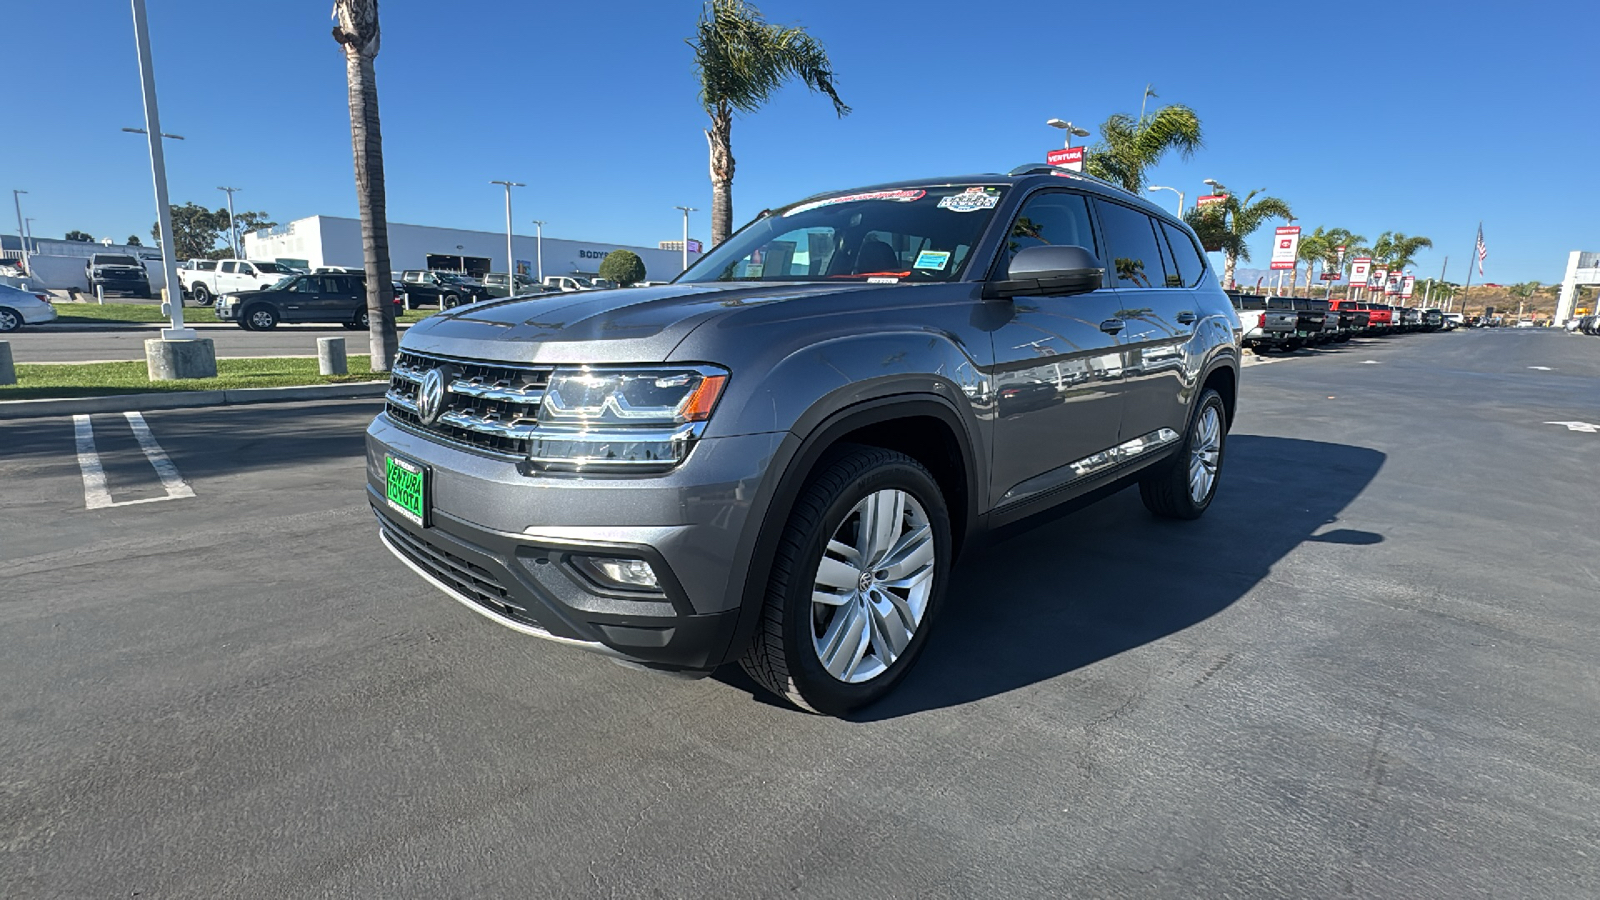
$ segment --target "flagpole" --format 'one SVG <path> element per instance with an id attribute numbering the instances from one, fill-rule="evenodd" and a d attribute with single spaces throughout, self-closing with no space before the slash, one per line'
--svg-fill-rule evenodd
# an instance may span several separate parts
<path id="1" fill-rule="evenodd" d="M 1478 252 L 1475 238 L 1474 250 L 1469 256 L 1469 264 L 1466 285 L 1463 291 L 1463 313 L 1465 313 L 1467 308 L 1468 296 L 1470 292 L 1473 265 L 1477 258 Z M 1481 223 L 1480 221 L 1479 234 L 1481 234 Z"/>

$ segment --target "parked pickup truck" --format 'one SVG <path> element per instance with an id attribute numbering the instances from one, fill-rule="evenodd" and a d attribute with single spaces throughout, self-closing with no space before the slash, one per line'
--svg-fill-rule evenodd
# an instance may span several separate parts
<path id="1" fill-rule="evenodd" d="M 1364 333 L 1368 330 L 1370 314 L 1367 304 L 1347 299 L 1339 299 L 1330 301 L 1330 308 L 1339 316 L 1341 330 L 1346 337 Z"/>
<path id="2" fill-rule="evenodd" d="M 217 296 L 248 291 L 265 290 L 294 273 L 278 263 L 266 261 L 227 259 L 217 261 L 214 269 L 179 269 L 179 279 L 184 295 L 190 298 L 198 305 L 211 305 Z"/>
<path id="3" fill-rule="evenodd" d="M 85 265 L 85 274 L 91 293 L 99 290 L 105 293 L 119 292 L 142 298 L 150 298 L 151 288 L 147 271 L 137 258 L 130 255 L 122 254 L 94 253 Z"/>
<path id="4" fill-rule="evenodd" d="M 1300 345 L 1296 333 L 1298 317 L 1287 298 L 1275 298 L 1231 292 L 1229 297 L 1244 325 L 1242 345 L 1260 350 L 1277 348 L 1291 349 Z"/>

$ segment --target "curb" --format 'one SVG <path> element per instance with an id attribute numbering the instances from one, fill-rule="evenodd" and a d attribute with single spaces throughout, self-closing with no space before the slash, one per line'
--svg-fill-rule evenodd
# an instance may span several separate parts
<path id="1" fill-rule="evenodd" d="M 297 402 L 337 399 L 380 398 L 387 392 L 389 381 L 322 385 L 167 392 L 153 392 L 97 397 L 0 401 L 0 420 L 48 417 L 71 415 L 242 405 L 247 404 Z"/>

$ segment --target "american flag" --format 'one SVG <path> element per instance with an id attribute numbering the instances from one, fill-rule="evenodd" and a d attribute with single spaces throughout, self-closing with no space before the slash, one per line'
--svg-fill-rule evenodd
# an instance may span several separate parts
<path id="1" fill-rule="evenodd" d="M 1487 256 L 1487 250 L 1483 235 L 1482 226 L 1480 222 L 1476 240 L 1476 252 L 1478 259 L 1478 265 L 1480 277 L 1484 274 L 1483 269 L 1483 262 Z"/>

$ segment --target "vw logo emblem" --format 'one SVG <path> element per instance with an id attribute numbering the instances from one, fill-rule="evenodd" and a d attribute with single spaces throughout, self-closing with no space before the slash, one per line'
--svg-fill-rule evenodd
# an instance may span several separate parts
<path id="1" fill-rule="evenodd" d="M 419 386 L 416 400 L 418 416 L 422 425 L 431 426 L 437 421 L 444 408 L 445 380 L 445 372 L 439 368 L 434 368 L 425 373 Z"/>
<path id="2" fill-rule="evenodd" d="M 858 581 L 858 590 L 863 593 L 867 592 L 871 589 L 875 582 L 875 578 L 873 573 L 869 571 L 865 571 L 860 574 Z"/>

